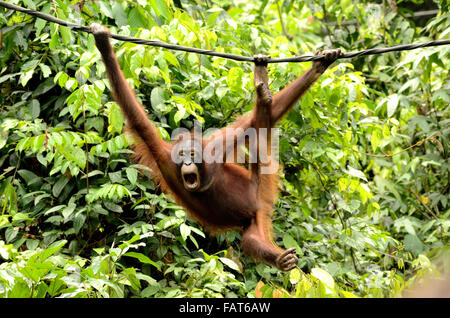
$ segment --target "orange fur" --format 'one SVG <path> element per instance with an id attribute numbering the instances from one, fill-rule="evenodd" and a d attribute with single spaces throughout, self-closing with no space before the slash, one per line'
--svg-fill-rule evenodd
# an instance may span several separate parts
<path id="1" fill-rule="evenodd" d="M 196 185 L 194 190 L 187 186 L 181 170 L 187 166 L 183 164 L 181 168 L 171 160 L 171 152 L 175 145 L 162 140 L 153 124 L 148 118 L 144 108 L 136 99 L 135 95 L 124 77 L 109 40 L 109 31 L 98 25 L 92 25 L 91 30 L 102 57 L 113 92 L 114 97 L 120 106 L 128 121 L 128 126 L 136 141 L 133 147 L 135 160 L 151 169 L 153 178 L 163 191 L 173 196 L 176 202 L 186 208 L 190 216 L 211 232 L 215 233 L 232 229 L 240 229 L 243 234 L 242 242 L 244 251 L 251 256 L 274 265 L 283 270 L 290 270 L 296 263 L 295 249 L 283 250 L 273 242 L 272 221 L 273 206 L 277 197 L 277 183 L 278 179 L 276 174 L 261 174 L 261 160 L 258 155 L 257 163 L 251 163 L 249 170 L 234 163 L 195 163 L 196 175 L 205 185 L 200 188 Z M 257 96 L 254 111 L 238 119 L 231 127 L 245 130 L 252 127 L 270 129 L 286 113 L 292 108 L 300 97 L 320 75 L 330 62 L 314 62 L 312 68 L 272 98 L 268 85 L 267 57 L 257 56 L 255 60 L 255 85 Z M 225 137 L 227 132 L 223 129 L 203 144 L 203 148 L 216 137 Z M 270 147 L 270 135 L 266 145 Z"/>

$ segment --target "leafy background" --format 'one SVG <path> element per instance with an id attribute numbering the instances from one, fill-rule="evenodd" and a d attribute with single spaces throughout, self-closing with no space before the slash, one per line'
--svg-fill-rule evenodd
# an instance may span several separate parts
<path id="1" fill-rule="evenodd" d="M 0 297 L 396 297 L 431 273 L 442 277 L 449 274 L 449 163 L 450 45 L 337 61 L 319 80 L 280 124 L 281 184 L 273 220 L 277 243 L 287 248 L 296 247 L 300 266 L 286 274 L 242 255 L 239 232 L 231 232 L 211 237 L 147 177 L 149 170 L 130 161 L 129 138 L 123 130 L 124 122 L 119 106 L 112 101 L 104 68 L 92 36 L 0 7 Z M 350 51 L 450 38 L 449 3 L 445 0 L 435 1 L 265 0 L 177 0 L 100 1 L 86 0 L 12 0 L 7 1 L 86 26 L 94 22 L 107 25 L 114 33 L 249 56 L 262 53 L 277 57 L 312 54 L 318 49 L 338 47 Z M 125 75 L 165 140 L 175 127 L 192 127 L 195 119 L 203 123 L 204 128 L 222 127 L 253 107 L 252 64 L 114 41 L 114 45 Z M 270 64 L 270 87 L 275 93 L 310 67 L 310 63 Z M 439 10 L 435 16 L 412 17 L 413 12 L 426 9 Z"/>

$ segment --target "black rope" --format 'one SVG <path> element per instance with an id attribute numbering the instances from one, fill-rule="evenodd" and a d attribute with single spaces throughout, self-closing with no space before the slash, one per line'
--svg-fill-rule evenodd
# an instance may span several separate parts
<path id="1" fill-rule="evenodd" d="M 355 52 L 346 53 L 339 57 L 339 59 L 346 58 L 350 58 L 359 56 L 372 55 L 390 52 L 397 51 L 413 50 L 414 49 L 433 46 L 437 46 L 446 45 L 450 44 L 450 40 L 436 40 L 438 41 L 433 41 L 417 44 L 400 45 L 391 47 L 383 48 L 376 48 Z M 268 63 L 293 62 L 301 62 L 318 60 L 322 58 L 322 56 L 301 56 L 299 57 L 281 58 L 271 59 Z"/>
<path id="2" fill-rule="evenodd" d="M 110 34 L 111 38 L 132 43 L 152 46 L 200 54 L 220 57 L 240 61 L 254 62 L 254 57 L 250 57 L 195 48 L 178 45 L 157 41 L 141 39 L 132 37 L 114 34 Z M 439 40 L 416 44 L 401 45 L 384 48 L 376 48 L 355 52 L 346 53 L 339 57 L 339 59 L 378 54 L 396 51 L 400 51 L 411 50 L 425 47 L 446 45 L 450 44 L 450 40 Z M 17 11 L 32 15 L 50 22 L 56 23 L 70 28 L 74 30 L 92 33 L 89 27 L 84 26 L 77 24 L 68 22 L 40 12 L 38 11 L 25 8 L 2 1 L 0 1 L 0 6 Z M 317 56 L 302 56 L 282 58 L 270 58 L 267 63 L 298 62 L 316 61 L 323 59 L 324 55 L 319 55 Z"/>

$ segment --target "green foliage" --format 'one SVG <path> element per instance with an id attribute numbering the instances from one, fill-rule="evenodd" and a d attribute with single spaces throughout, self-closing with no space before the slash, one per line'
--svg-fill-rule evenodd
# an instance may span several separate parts
<path id="1" fill-rule="evenodd" d="M 112 101 L 104 68 L 92 36 L 0 7 L 0 297 L 397 297 L 428 274 L 448 275 L 448 265 L 441 260 L 448 253 L 450 220 L 449 109 L 450 100 L 449 45 L 338 61 L 318 80 L 280 125 L 281 190 L 273 218 L 277 244 L 287 248 L 296 247 L 300 266 L 286 274 L 241 255 L 239 233 L 231 232 L 211 238 L 148 178 L 150 169 L 130 162 L 132 139 L 124 131 L 124 119 L 117 104 Z M 309 0 L 305 1 L 181 1 L 181 8 L 170 0 L 110 1 L 68 1 L 15 0 L 10 2 L 86 26 L 94 22 L 107 25 L 113 33 L 250 56 L 261 53 L 277 57 L 312 54 L 316 49 L 338 47 L 348 51 L 450 38 L 450 20 L 447 2 L 440 0 L 440 13 L 423 23 L 405 16 L 407 1 L 398 2 L 396 12 L 386 2 Z M 174 128 L 193 127 L 194 119 L 203 123 L 205 129 L 222 127 L 253 107 L 252 64 L 120 42 L 113 43 L 126 78 L 166 140 Z M 269 65 L 271 91 L 277 92 L 310 67 L 307 63 L 282 63 Z"/>

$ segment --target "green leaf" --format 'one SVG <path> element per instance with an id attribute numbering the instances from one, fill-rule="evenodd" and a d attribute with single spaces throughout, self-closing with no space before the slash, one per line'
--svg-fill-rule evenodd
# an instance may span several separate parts
<path id="1" fill-rule="evenodd" d="M 392 117 L 394 114 L 396 110 L 399 103 L 399 96 L 398 94 L 394 94 L 390 96 L 389 96 L 387 100 L 387 115 L 388 117 Z"/>
<path id="2" fill-rule="evenodd" d="M 286 234 L 283 235 L 283 243 L 286 249 L 287 248 L 296 248 L 296 252 L 300 254 L 302 253 L 302 251 L 298 244 L 291 235 L 290 235 L 286 233 Z"/>
<path id="3" fill-rule="evenodd" d="M 128 252 L 123 255 L 125 256 L 132 257 L 138 259 L 141 263 L 148 264 L 149 264 L 155 267 L 159 270 L 161 270 L 158 264 L 153 261 L 145 255 L 141 253 L 135 252 Z"/>
<path id="4" fill-rule="evenodd" d="M 48 288 L 47 284 L 44 282 L 40 282 L 38 286 L 35 295 L 32 297 L 37 298 L 45 298 L 46 294 L 47 294 Z"/>
<path id="5" fill-rule="evenodd" d="M 30 298 L 31 296 L 31 291 L 27 283 L 24 278 L 20 277 L 16 277 L 12 286 L 12 288 L 8 293 L 8 297 L 11 298 Z"/>
<path id="6" fill-rule="evenodd" d="M 61 240 L 53 243 L 49 246 L 44 251 L 39 254 L 39 258 L 42 263 L 45 259 L 46 259 L 51 256 L 63 247 L 67 242 L 67 240 Z"/>
<path id="7" fill-rule="evenodd" d="M 41 178 L 38 176 L 33 172 L 25 169 L 22 169 L 18 171 L 18 173 L 24 180 L 28 186 L 35 185 L 33 184 L 38 184 L 41 182 Z"/>
<path id="8" fill-rule="evenodd" d="M 407 234 L 404 239 L 403 242 L 404 242 L 405 250 L 415 253 L 417 255 L 418 255 L 423 252 L 424 248 L 424 246 L 420 239 L 415 235 L 409 234 Z"/>
<path id="9" fill-rule="evenodd" d="M 6 243 L 8 243 L 12 241 L 16 237 L 18 233 L 18 229 L 12 228 L 14 227 L 8 227 L 5 232 L 5 237 Z"/>
<path id="10" fill-rule="evenodd" d="M 75 204 L 69 203 L 69 205 L 62 210 L 61 213 L 64 218 L 64 222 L 66 222 L 71 219 L 72 214 L 75 210 L 77 206 Z"/>
<path id="11" fill-rule="evenodd" d="M 289 280 L 291 284 L 295 284 L 299 282 L 301 278 L 301 274 L 299 270 L 296 268 L 295 268 L 291 270 L 289 274 Z"/>
<path id="12" fill-rule="evenodd" d="M 42 34 L 41 33 L 47 22 L 48 21 L 38 18 L 37 18 L 35 23 L 36 31 L 36 37 L 38 37 Z M 49 12 L 44 12 L 44 9 L 42 9 L 41 12 L 43 13 L 47 13 Z"/>
<path id="13" fill-rule="evenodd" d="M 126 173 L 127 177 L 131 184 L 136 184 L 137 180 L 137 176 L 138 172 L 135 168 L 129 167 L 126 168 Z"/>
<path id="14" fill-rule="evenodd" d="M 35 250 L 39 245 L 39 240 L 31 239 L 27 239 L 26 244 L 27 249 L 30 250 Z"/>
<path id="15" fill-rule="evenodd" d="M 373 152 L 375 152 L 377 149 L 382 139 L 382 134 L 380 130 L 376 128 L 374 128 L 371 135 L 371 144 Z"/>
<path id="16" fill-rule="evenodd" d="M 345 297 L 343 298 L 357 298 L 359 297 L 350 292 L 342 290 L 338 291 Z"/>
<path id="17" fill-rule="evenodd" d="M 54 197 L 59 197 L 63 189 L 67 184 L 69 180 L 70 179 L 66 176 L 64 175 L 60 177 L 54 185 L 52 189 L 52 193 Z"/>
<path id="18" fill-rule="evenodd" d="M 66 73 L 62 72 L 60 72 L 55 76 L 54 80 L 55 82 L 57 81 L 59 86 L 62 87 L 64 87 L 66 83 L 69 78 L 69 77 Z M 67 101 L 68 103 L 70 102 L 68 101 Z"/>
<path id="19" fill-rule="evenodd" d="M 368 181 L 363 172 L 350 166 L 348 166 L 348 170 L 343 169 L 343 171 L 352 176 L 355 177 L 359 178 L 367 182 L 369 182 Z"/>
<path id="20" fill-rule="evenodd" d="M 373 196 L 368 185 L 363 183 L 361 183 L 358 188 L 358 190 L 359 190 L 362 203 L 364 203 L 364 204 L 373 197 Z"/>
<path id="21" fill-rule="evenodd" d="M 66 283 L 62 280 L 58 278 L 54 279 L 52 279 L 50 285 L 47 290 L 50 296 L 53 297 L 57 296 L 59 292 L 62 288 L 66 287 Z"/>
<path id="22" fill-rule="evenodd" d="M 333 293 L 334 291 L 335 283 L 333 278 L 329 273 L 322 269 L 318 268 L 312 268 L 311 271 L 311 276 L 312 276 L 318 279 L 326 286 L 327 292 L 328 293 Z"/>
<path id="23" fill-rule="evenodd" d="M 238 67 L 234 67 L 229 70 L 227 78 L 227 82 L 228 86 L 229 87 L 233 89 L 241 89 L 243 85 L 243 76 L 244 76 L 242 68 Z"/>
<path id="24" fill-rule="evenodd" d="M 116 103 L 110 103 L 109 105 L 108 122 L 109 120 L 108 132 L 115 134 L 116 133 L 120 134 L 122 132 L 124 121 L 122 112 L 119 105 Z"/>
<path id="25" fill-rule="evenodd" d="M 177 218 L 172 216 L 168 216 L 170 217 L 167 217 L 157 223 L 156 226 L 159 229 L 166 229 L 172 226 L 181 222 L 180 219 Z"/>
<path id="26" fill-rule="evenodd" d="M 131 28 L 147 28 L 148 26 L 145 16 L 142 15 L 140 11 L 140 8 L 133 8 L 129 11 L 128 16 L 128 22 Z"/>
<path id="27" fill-rule="evenodd" d="M 82 212 L 78 212 L 73 219 L 73 227 L 76 235 L 77 235 L 84 224 L 86 220 L 86 215 Z"/>
<path id="28" fill-rule="evenodd" d="M 175 55 L 168 51 L 164 51 L 164 55 L 167 61 L 171 64 L 178 68 L 180 67 L 179 63 Z"/>
<path id="29" fill-rule="evenodd" d="M 120 2 L 112 2 L 111 6 L 112 8 L 112 14 L 116 22 L 117 26 L 121 27 L 122 26 L 126 26 L 128 23 L 128 21 L 126 13 L 122 7 L 122 3 Z"/>
<path id="30" fill-rule="evenodd" d="M 62 26 L 59 29 L 60 35 L 61 33 L 61 38 L 63 39 L 63 43 L 66 45 L 69 45 L 71 41 L 71 31 L 68 27 Z"/>
<path id="31" fill-rule="evenodd" d="M 136 269 L 132 268 L 125 268 L 122 272 L 127 278 L 132 288 L 137 291 L 140 290 L 141 285 L 139 280 L 137 279 L 136 274 Z"/>
<path id="32" fill-rule="evenodd" d="M 154 296 L 160 289 L 159 285 L 150 285 L 144 289 L 140 294 L 140 296 L 146 298 Z"/>
<path id="33" fill-rule="evenodd" d="M 189 226 L 184 223 L 183 222 L 180 226 L 180 233 L 184 241 L 185 240 L 186 240 L 189 235 L 190 235 L 191 231 Z"/>
<path id="34" fill-rule="evenodd" d="M 41 109 L 39 101 L 37 99 L 33 99 L 29 104 L 28 109 L 29 107 L 30 113 L 33 119 L 39 118 L 38 117 L 40 114 Z"/>
<path id="35" fill-rule="evenodd" d="M 66 205 L 57 205 L 59 206 L 55 206 L 51 208 L 44 213 L 44 215 L 47 215 L 51 213 L 55 212 L 59 210 L 61 210 L 61 209 L 66 207 Z"/>
<path id="36" fill-rule="evenodd" d="M 51 24 L 51 32 L 52 36 L 49 45 L 50 50 L 54 51 L 57 48 L 61 46 L 61 44 L 59 40 L 60 37 L 59 36 L 58 27 L 53 24 Z"/>
<path id="37" fill-rule="evenodd" d="M 416 234 L 415 227 L 419 225 L 417 221 L 415 223 L 415 219 L 411 217 L 403 217 L 394 221 L 394 225 L 397 231 L 401 229 L 403 229 L 412 236 L 409 238 L 412 239 L 413 237 L 417 237 Z"/>
<path id="38" fill-rule="evenodd" d="M 152 7 L 156 12 L 158 14 L 162 16 L 163 16 L 166 21 L 170 21 L 172 19 L 172 15 L 167 5 L 165 0 L 151 0 L 151 3 Z"/>
<path id="39" fill-rule="evenodd" d="M 26 86 L 28 82 L 32 77 L 34 73 L 34 69 L 30 69 L 22 73 L 20 77 L 20 82 L 22 86 Z"/>
<path id="40" fill-rule="evenodd" d="M 29 9 L 36 10 L 36 6 L 33 0 L 23 0 L 23 1 Z"/>
<path id="41" fill-rule="evenodd" d="M 164 89 L 160 87 L 156 87 L 152 89 L 151 94 L 151 104 L 152 108 L 158 111 L 162 111 L 162 107 L 165 102 L 164 93 Z"/>
<path id="42" fill-rule="evenodd" d="M 175 113 L 174 118 L 175 123 L 177 123 L 177 124 L 185 117 L 186 113 L 186 109 L 184 108 L 179 108 L 177 112 Z"/>
<path id="43" fill-rule="evenodd" d="M 69 78 L 66 82 L 64 86 L 67 90 L 71 90 L 75 89 L 78 85 L 78 83 L 75 78 L 73 78 L 69 77 Z"/>
<path id="44" fill-rule="evenodd" d="M 113 12 L 109 3 L 110 2 L 104 1 L 99 1 L 98 6 L 99 4 L 99 8 L 102 13 L 109 18 L 114 18 Z"/>
<path id="45" fill-rule="evenodd" d="M 51 71 L 50 67 L 42 63 L 40 63 L 39 66 L 40 67 L 43 74 L 43 77 L 46 78 L 50 75 L 52 71 Z"/>
<path id="46" fill-rule="evenodd" d="M 445 103 L 450 104 L 450 91 L 447 89 L 440 89 L 435 91 L 434 90 L 432 100 L 433 102 L 438 100 L 440 99 L 444 101 Z"/>
<path id="47" fill-rule="evenodd" d="M 218 258 L 222 263 L 226 265 L 232 269 L 238 272 L 242 272 L 241 271 L 239 267 L 234 261 L 230 259 L 225 257 Z"/>

